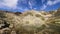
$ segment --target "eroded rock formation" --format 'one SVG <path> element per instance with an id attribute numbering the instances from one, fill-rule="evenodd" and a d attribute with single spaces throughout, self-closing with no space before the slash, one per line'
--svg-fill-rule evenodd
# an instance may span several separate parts
<path id="1" fill-rule="evenodd" d="M 51 13 L 46 12 L 42 11 L 42 12 L 31 10 L 30 11 L 22 12 L 24 13 L 18 12 L 12 12 L 4 11 L 0 11 L 0 34 L 60 34 L 60 17 L 59 19 L 60 16 L 55 17 L 55 14 L 57 13 L 58 16 L 58 11 L 56 12 Z"/>

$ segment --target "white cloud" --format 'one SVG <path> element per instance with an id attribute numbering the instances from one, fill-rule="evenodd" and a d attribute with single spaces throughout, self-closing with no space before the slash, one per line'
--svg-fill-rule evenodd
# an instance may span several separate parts
<path id="1" fill-rule="evenodd" d="M 60 0 L 53 0 L 55 1 L 48 0 L 47 5 L 51 5 L 49 6 L 56 4 L 60 2 Z"/>
<path id="2" fill-rule="evenodd" d="M 40 0 L 42 1 L 42 5 L 44 1 L 45 3 L 45 0 Z"/>
<path id="3" fill-rule="evenodd" d="M 29 10 L 27 7 L 24 9 L 24 11 Z"/>
<path id="4" fill-rule="evenodd" d="M 20 7 L 17 7 L 17 10 L 21 10 L 23 11 L 30 10 L 26 7 L 24 8 Z"/>
<path id="5" fill-rule="evenodd" d="M 29 5 L 32 10 L 32 4 L 29 0 Z"/>
<path id="6" fill-rule="evenodd" d="M 15 8 L 17 4 L 18 0 L 1 0 L 3 1 L 0 0 L 0 6 L 3 6 L 1 7 L 5 6 L 11 8 Z"/>
<path id="7" fill-rule="evenodd" d="M 46 9 L 47 5 L 44 4 L 41 8 L 41 10 L 42 10 Z"/>
<path id="8" fill-rule="evenodd" d="M 42 8 L 40 9 L 43 10 L 47 8 L 47 6 L 51 6 L 56 4 L 60 2 L 60 0 L 53 0 L 55 1 L 48 0 L 46 4 L 43 4 Z M 45 2 L 43 0 L 41 1 Z"/>
<path id="9" fill-rule="evenodd" d="M 47 5 L 52 5 L 53 3 L 53 2 L 49 0 L 47 3 Z"/>
<path id="10" fill-rule="evenodd" d="M 29 0 L 28 3 L 31 9 L 32 9 L 32 7 L 36 5 L 36 0 Z"/>

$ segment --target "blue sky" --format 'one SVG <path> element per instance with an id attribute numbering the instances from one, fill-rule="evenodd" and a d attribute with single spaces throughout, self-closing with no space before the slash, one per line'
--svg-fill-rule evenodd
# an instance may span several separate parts
<path id="1" fill-rule="evenodd" d="M 18 11 L 22 12 L 28 10 L 43 10 L 47 11 L 54 10 L 58 9 L 60 6 L 60 0 L 0 0 L 0 10 L 4 10 L 13 11 Z"/>

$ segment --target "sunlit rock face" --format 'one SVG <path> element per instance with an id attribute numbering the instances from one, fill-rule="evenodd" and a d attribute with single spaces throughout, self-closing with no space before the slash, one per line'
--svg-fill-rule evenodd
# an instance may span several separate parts
<path id="1" fill-rule="evenodd" d="M 54 17 L 57 12 L 53 12 L 54 14 L 49 13 L 42 11 L 38 12 L 40 11 L 30 10 L 28 11 L 26 11 L 22 13 L 16 12 L 9 12 L 5 11 L 4 13 L 4 11 L 0 11 L 0 30 L 1 32 L 0 33 L 5 33 L 11 34 L 12 33 L 13 34 L 15 31 L 15 34 L 51 34 L 49 33 L 54 34 L 56 34 L 54 33 L 60 34 L 60 17 L 59 16 L 55 17 Z M 6 32 L 6 31 L 7 31 L 8 32 Z"/>
<path id="2" fill-rule="evenodd" d="M 32 11 L 28 11 L 21 13 L 19 13 L 15 12 L 17 13 L 9 12 L 2 12 L 4 11 L 0 12 L 0 18 L 1 24 L 2 24 L 4 25 L 0 26 L 2 29 L 2 26 L 6 25 L 3 23 L 5 22 L 10 25 L 7 27 L 11 28 L 15 28 L 13 29 L 17 30 L 21 29 L 21 27 L 26 30 L 29 31 L 30 31 L 42 26 L 44 23 L 45 25 L 45 20 L 43 16 L 43 14 L 41 14 L 41 13 L 37 11 L 31 10 Z M 18 15 L 17 16 L 17 14 L 18 14 Z"/>
<path id="3" fill-rule="evenodd" d="M 42 19 L 45 19 L 41 17 L 44 17 L 40 15 L 43 15 L 36 11 L 31 10 L 33 11 L 28 11 L 23 13 L 22 24 L 23 27 L 25 27 L 25 29 L 30 29 L 30 30 L 35 27 L 35 28 L 39 27 L 44 24 L 45 24 L 45 21 Z"/>

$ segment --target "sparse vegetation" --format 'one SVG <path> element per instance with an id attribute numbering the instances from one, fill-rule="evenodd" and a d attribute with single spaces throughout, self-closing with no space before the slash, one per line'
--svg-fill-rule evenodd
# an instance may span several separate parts
<path id="1" fill-rule="evenodd" d="M 5 12 L 0 12 L 0 34 L 6 34 L 4 33 L 9 34 L 60 34 L 60 10 L 57 10 L 57 12 L 52 11 L 48 13 L 46 12 L 43 13 L 39 12 L 41 13 L 34 11 L 29 11 L 28 13 L 28 11 L 23 13 L 15 12 L 17 13 Z M 46 19 L 46 15 L 48 15 L 51 14 L 53 16 L 47 16 L 47 21 Z M 8 25 L 8 27 L 7 27 L 4 25 Z M 4 28 L 1 27 L 4 26 Z M 20 15 L 19 16 L 19 14 L 20 14 Z M 17 17 L 17 15 L 18 15 L 18 16 Z M 59 15 L 59 16 L 58 17 L 58 15 Z M 49 19 L 49 17 L 50 17 L 50 18 Z"/>

